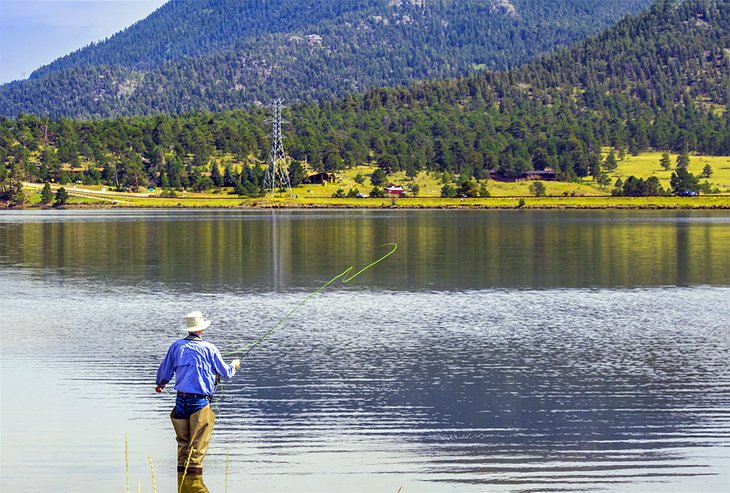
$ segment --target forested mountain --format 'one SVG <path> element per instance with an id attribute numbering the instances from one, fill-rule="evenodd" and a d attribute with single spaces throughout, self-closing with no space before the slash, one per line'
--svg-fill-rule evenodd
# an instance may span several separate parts
<path id="1" fill-rule="evenodd" d="M 730 114 L 727 110 L 730 81 L 730 0 L 661 0 L 638 17 L 629 17 L 598 37 L 508 72 L 492 72 L 446 81 L 419 82 L 408 87 L 378 89 L 319 104 L 299 104 L 288 108 L 285 147 L 294 160 L 305 160 L 316 169 L 335 170 L 371 161 L 387 172 L 404 169 L 409 175 L 421 170 L 438 171 L 461 180 L 486 177 L 491 169 L 516 177 L 526 170 L 553 168 L 563 181 L 590 175 L 599 178 L 609 164 L 601 161 L 600 147 L 610 145 L 622 153 L 652 149 L 730 155 Z M 266 108 L 243 111 L 81 121 L 64 118 L 50 121 L 34 115 L 0 119 L 0 158 L 10 175 L 38 180 L 63 179 L 62 162 L 78 166 L 86 162 L 85 181 L 102 178 L 123 188 L 148 183 L 157 185 L 202 187 L 213 156 L 223 157 L 221 167 L 227 170 L 226 184 L 238 184 L 241 193 L 258 194 L 262 172 L 255 159 L 264 159 L 268 150 Z"/>
<path id="2" fill-rule="evenodd" d="M 175 113 L 197 110 L 216 111 L 246 107 L 278 96 L 290 102 L 313 102 L 381 86 L 467 75 L 483 69 L 508 69 L 544 53 L 568 46 L 620 20 L 626 14 L 646 8 L 652 0 L 172 0 L 145 19 L 105 41 L 88 46 L 35 71 L 27 81 L 17 81 L 0 87 L 0 114 L 12 116 L 21 112 L 53 116 L 91 117 Z"/>

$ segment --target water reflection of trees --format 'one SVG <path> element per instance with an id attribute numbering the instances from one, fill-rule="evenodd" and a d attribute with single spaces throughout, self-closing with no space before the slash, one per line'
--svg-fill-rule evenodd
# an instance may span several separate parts
<path id="1" fill-rule="evenodd" d="M 453 211 L 385 212 L 200 212 L 196 216 L 154 213 L 131 220 L 117 220 L 112 214 L 101 220 L 82 220 L 6 223 L 0 232 L 0 254 L 4 262 L 45 273 L 96 278 L 104 282 L 135 284 L 142 280 L 161 282 L 183 289 L 256 289 L 273 290 L 309 288 L 352 264 L 365 264 L 377 257 L 377 245 L 389 242 L 399 243 L 398 255 L 363 279 L 368 285 L 395 290 L 508 288 L 648 286 L 682 284 L 727 284 L 730 279 L 730 245 L 727 241 L 728 225 L 718 221 L 691 221 L 676 213 L 537 212 L 513 211 L 457 212 Z"/>

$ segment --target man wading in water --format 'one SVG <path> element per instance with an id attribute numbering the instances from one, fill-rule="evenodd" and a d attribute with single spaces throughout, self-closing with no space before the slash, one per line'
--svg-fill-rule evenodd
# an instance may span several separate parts
<path id="1" fill-rule="evenodd" d="M 175 374 L 176 378 L 175 388 L 177 392 L 176 403 L 171 415 L 171 419 L 176 435 L 178 446 L 178 473 L 185 472 L 187 463 L 187 475 L 201 475 L 203 461 L 208 448 L 214 424 L 215 416 L 211 406 L 212 398 L 217 376 L 231 378 L 240 366 L 240 359 L 234 359 L 230 365 L 226 364 L 216 346 L 202 339 L 203 332 L 210 324 L 198 310 L 186 316 L 186 331 L 190 334 L 186 337 L 176 341 L 171 345 L 157 372 L 155 392 L 160 393 Z"/>

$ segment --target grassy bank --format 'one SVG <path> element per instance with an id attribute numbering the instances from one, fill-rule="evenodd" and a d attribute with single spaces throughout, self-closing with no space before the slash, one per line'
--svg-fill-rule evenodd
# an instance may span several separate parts
<path id="1" fill-rule="evenodd" d="M 394 199 L 386 198 L 337 198 L 316 196 L 244 198 L 230 195 L 189 193 L 173 198 L 163 198 L 153 194 L 107 193 L 98 197 L 92 195 L 97 192 L 78 187 L 68 188 L 71 198 L 67 207 L 112 208 L 245 208 L 258 209 L 281 208 L 373 208 L 436 209 L 442 208 L 457 209 L 511 209 L 515 208 L 534 209 L 730 209 L 730 195 L 702 195 L 698 197 L 681 197 L 671 196 L 649 197 L 574 196 L 522 197 L 457 198 L 415 197 Z M 39 191 L 29 189 L 30 207 L 40 207 Z"/>

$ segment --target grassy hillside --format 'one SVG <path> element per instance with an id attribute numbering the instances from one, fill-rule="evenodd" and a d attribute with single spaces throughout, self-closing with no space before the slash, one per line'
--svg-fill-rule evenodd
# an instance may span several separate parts
<path id="1" fill-rule="evenodd" d="M 636 156 L 627 156 L 624 160 L 619 162 L 619 168 L 612 175 L 614 181 L 619 178 L 624 179 L 632 175 L 638 178 L 647 178 L 651 176 L 657 176 L 665 189 L 669 186 L 669 182 L 673 169 L 665 170 L 660 167 L 661 152 L 647 152 Z M 707 180 L 715 187 L 719 188 L 722 193 L 730 194 L 730 156 L 722 156 L 691 155 L 688 170 L 691 174 L 700 175 L 707 164 L 711 166 L 713 173 Z M 677 154 L 670 153 L 671 162 L 676 164 Z"/>
<path id="2" fill-rule="evenodd" d="M 624 180 L 630 176 L 644 179 L 656 175 L 665 189 L 669 189 L 669 182 L 673 169 L 663 170 L 659 164 L 662 153 L 648 152 L 635 156 L 630 155 L 619 161 L 617 169 L 611 175 L 611 186 L 602 189 L 590 178 L 573 182 L 543 181 L 547 197 L 584 197 L 588 198 L 610 197 L 613 184 L 618 178 Z M 355 189 L 367 196 L 373 187 L 369 179 L 377 167 L 362 165 L 336 173 L 336 182 L 322 184 L 304 184 L 293 188 L 293 194 L 304 203 L 339 203 L 321 199 L 329 199 L 340 189 L 346 192 Z M 388 182 L 402 186 L 412 199 L 411 186 L 416 185 L 419 189 L 417 197 L 424 204 L 433 204 L 430 199 L 440 198 L 443 182 L 441 173 L 421 172 L 411 180 L 403 171 L 388 175 Z M 708 180 L 713 188 L 719 188 L 724 199 L 730 201 L 730 156 L 713 156 L 691 155 L 688 171 L 699 176 L 706 164 L 711 166 L 713 173 Z M 494 180 L 484 180 L 485 185 L 493 198 L 533 197 L 529 188 L 531 181 L 506 182 Z M 240 198 L 231 195 L 231 187 L 204 193 L 179 192 L 177 198 L 200 200 L 199 204 L 213 206 L 217 203 L 231 205 L 242 202 Z M 86 186 L 70 184 L 66 188 L 96 192 L 107 189 L 109 196 L 105 202 L 124 202 L 128 199 L 154 198 L 159 196 L 162 190 L 144 191 L 140 194 L 112 193 L 110 188 L 102 185 Z M 357 199 L 345 200 L 339 199 L 342 204 L 360 203 Z M 676 162 L 677 154 L 670 154 L 672 162 Z M 221 160 L 229 160 L 232 156 L 222 156 Z M 160 203 L 171 203 L 175 201 L 165 199 Z M 277 198 L 285 198 L 286 194 L 277 194 Z M 358 176 L 365 181 L 361 184 L 357 182 Z"/>
<path id="3" fill-rule="evenodd" d="M 636 156 L 628 155 L 618 163 L 618 168 L 611 175 L 611 186 L 605 189 L 600 188 L 590 177 L 574 182 L 544 181 L 547 196 L 561 197 L 566 196 L 610 196 L 613 183 L 619 178 L 624 180 L 630 176 L 646 179 L 651 176 L 656 176 L 666 190 L 670 187 L 670 178 L 674 169 L 665 170 L 659 165 L 662 153 L 658 152 L 647 152 Z M 377 168 L 373 166 L 358 166 L 337 173 L 337 182 L 324 185 L 303 185 L 294 189 L 294 193 L 302 197 L 318 198 L 331 197 L 340 187 L 346 191 L 355 187 L 366 196 L 372 188 L 369 177 Z M 698 176 L 708 163 L 714 172 L 708 179 L 713 188 L 719 188 L 722 194 L 730 194 L 730 156 L 691 155 L 688 171 Z M 403 187 L 408 191 L 408 186 L 417 185 L 419 189 L 419 197 L 439 197 L 443 184 L 440 173 L 422 172 L 412 179 L 408 178 L 404 171 L 399 171 L 388 176 L 389 182 Z M 486 185 L 492 197 L 527 197 L 532 195 L 529 189 L 530 181 L 509 182 L 486 180 Z M 365 176 L 365 182 L 361 185 L 354 180 L 357 175 Z M 676 163 L 677 154 L 670 154 L 672 163 Z"/>

